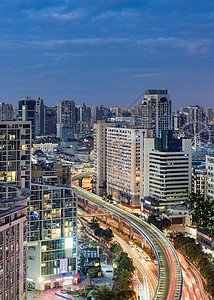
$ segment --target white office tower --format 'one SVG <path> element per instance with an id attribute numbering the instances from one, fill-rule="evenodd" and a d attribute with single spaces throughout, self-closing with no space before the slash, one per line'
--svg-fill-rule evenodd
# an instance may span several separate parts
<path id="1" fill-rule="evenodd" d="M 207 178 L 207 196 L 208 196 L 212 199 L 214 199 L 214 156 L 208 155 L 206 157 Z"/>
<path id="2" fill-rule="evenodd" d="M 140 189 L 141 171 L 140 160 L 143 147 L 143 138 L 147 135 L 147 131 L 134 126 L 126 126 L 124 127 L 107 127 L 107 132 L 107 194 L 112 196 L 113 199 L 119 203 L 131 206 L 140 206 Z"/>
<path id="3" fill-rule="evenodd" d="M 142 127 L 145 129 L 152 129 L 155 137 L 160 137 L 161 131 L 163 130 L 167 130 L 171 129 L 171 102 L 170 97 L 168 93 L 168 90 L 146 90 L 144 98 L 142 101 Z"/>
<path id="4" fill-rule="evenodd" d="M 95 171 L 97 179 L 96 186 L 96 193 L 99 195 L 104 195 L 106 192 L 107 166 L 107 161 L 106 157 L 107 153 L 107 129 L 110 125 L 112 127 L 116 125 L 112 123 L 108 123 L 104 121 L 97 121 L 97 123 L 94 123 L 94 161 Z"/>
<path id="5" fill-rule="evenodd" d="M 187 191 L 191 191 L 191 139 L 175 139 L 172 135 L 172 131 L 168 130 L 162 132 L 162 138 L 145 138 L 144 143 L 144 197 L 147 198 L 149 197 L 154 200 L 156 208 L 160 213 L 174 206 L 182 203 L 187 197 Z M 152 206 L 152 200 L 150 204 Z"/>

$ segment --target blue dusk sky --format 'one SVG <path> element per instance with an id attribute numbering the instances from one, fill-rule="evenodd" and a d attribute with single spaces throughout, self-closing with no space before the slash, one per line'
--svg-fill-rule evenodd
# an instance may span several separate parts
<path id="1" fill-rule="evenodd" d="M 168 89 L 172 99 L 174 109 L 191 104 L 198 104 L 207 107 L 214 107 L 214 96 L 213 92 L 214 78 L 214 0 L 72 0 L 0 0 L 0 69 L 0 79 L 1 91 L 0 102 L 7 102 L 16 105 L 19 99 L 27 96 L 31 97 L 40 96 L 47 105 L 55 105 L 59 99 L 74 99 L 78 105 L 84 102 L 88 105 L 102 104 L 106 106 L 116 104 L 123 108 L 127 108 L 145 89 L 153 88 Z"/>

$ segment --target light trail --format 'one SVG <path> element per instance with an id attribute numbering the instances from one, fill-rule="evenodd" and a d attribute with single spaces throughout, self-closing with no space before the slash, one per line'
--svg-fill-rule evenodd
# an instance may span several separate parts
<path id="1" fill-rule="evenodd" d="M 180 260 L 183 272 L 183 291 L 182 300 L 208 300 L 210 299 L 205 290 L 204 287 L 203 281 L 198 271 L 190 264 L 189 264 L 181 253 L 177 252 Z"/>
<path id="2" fill-rule="evenodd" d="M 114 240 L 118 242 L 126 253 L 128 253 L 129 257 L 133 259 L 133 262 L 136 269 L 139 281 L 140 282 L 138 291 L 139 293 L 140 300 L 151 300 L 153 297 L 155 293 L 158 283 L 158 269 L 157 265 L 154 265 L 154 263 L 150 261 L 146 261 L 143 257 L 143 251 L 135 245 L 133 246 L 137 248 L 134 248 L 129 244 L 127 240 L 124 240 L 124 238 L 121 234 L 116 231 L 114 231 Z M 81 216 L 85 216 L 84 217 L 85 220 L 89 220 L 88 214 L 82 210 L 83 209 L 78 208 L 78 212 L 80 211 Z M 109 227 L 107 226 L 102 224 L 103 229 L 104 228 Z M 116 222 L 114 222 L 116 227 Z"/>
<path id="3" fill-rule="evenodd" d="M 147 239 L 154 251 L 156 255 L 158 262 L 159 273 L 158 284 L 155 294 L 153 299 L 166 300 L 181 299 L 182 291 L 182 273 L 179 259 L 174 248 L 169 241 L 162 232 L 158 230 L 155 226 L 150 225 L 137 217 L 128 212 L 127 212 L 122 209 L 107 202 L 102 200 L 102 198 L 92 193 L 87 191 L 80 187 L 73 185 L 76 189 L 79 195 L 101 208 L 117 216 L 132 226 L 138 231 Z M 72 178 L 72 181 L 79 179 L 90 174 L 80 174 Z"/>
<path id="4" fill-rule="evenodd" d="M 155 294 L 156 288 L 158 284 L 158 276 L 155 276 L 151 269 L 149 265 L 154 264 L 151 262 L 147 262 L 142 259 L 142 254 L 138 254 L 140 253 L 135 249 L 130 246 L 121 238 L 117 235 L 116 234 L 115 239 L 120 243 L 123 248 L 129 255 L 133 260 L 135 267 L 138 272 L 138 277 L 144 291 L 144 293 L 142 297 L 141 295 L 142 300 L 149 300 L 153 298 Z M 153 268 L 156 269 L 155 266 L 153 265 Z"/>

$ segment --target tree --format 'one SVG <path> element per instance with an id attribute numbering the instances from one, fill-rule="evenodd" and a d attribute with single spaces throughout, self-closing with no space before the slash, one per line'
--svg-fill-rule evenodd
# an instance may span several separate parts
<path id="1" fill-rule="evenodd" d="M 184 202 L 193 214 L 194 217 L 196 218 L 197 226 L 208 230 L 210 236 L 214 236 L 214 200 L 209 197 L 205 197 L 199 193 L 189 193 L 187 198 Z"/>
<path id="2" fill-rule="evenodd" d="M 104 229 L 103 231 L 103 229 L 99 227 L 100 228 L 97 228 L 94 230 L 94 234 L 99 237 L 102 237 Z"/>
<path id="3" fill-rule="evenodd" d="M 90 286 L 93 281 L 94 274 L 96 270 L 94 269 L 96 268 L 89 268 L 87 272 L 87 277 L 89 281 L 90 284 Z"/>
<path id="4" fill-rule="evenodd" d="M 104 239 L 108 242 L 110 242 L 114 236 L 112 230 L 109 228 L 107 228 L 107 229 L 103 231 L 102 235 Z"/>
<path id="5" fill-rule="evenodd" d="M 85 269 L 85 265 L 86 259 L 83 253 L 81 251 L 80 256 L 80 267 L 81 271 L 84 271 Z"/>
<path id="6" fill-rule="evenodd" d="M 91 222 L 88 223 L 90 228 L 90 229 L 94 230 L 98 228 L 100 228 L 100 226 L 98 220 L 97 220 L 93 218 Z"/>
<path id="7" fill-rule="evenodd" d="M 93 291 L 91 293 L 94 299 L 97 300 L 111 300 L 115 297 L 115 293 L 109 289 L 110 288 L 105 285 L 103 286 L 95 287 Z"/>
<path id="8" fill-rule="evenodd" d="M 208 254 L 204 253 L 201 246 L 196 244 L 194 239 L 188 237 L 184 237 L 184 236 L 180 234 L 180 235 L 175 237 L 174 240 L 174 244 L 175 248 L 179 250 L 185 256 L 195 265 L 207 282 L 207 289 L 210 294 L 214 297 L 214 284 L 213 286 L 214 278 L 214 272 L 213 263 L 211 259 L 210 261 Z"/>
<path id="9" fill-rule="evenodd" d="M 120 252 L 116 259 L 113 261 L 116 266 L 117 266 L 114 271 L 115 274 L 119 277 L 122 271 L 122 270 L 126 270 L 131 273 L 133 273 L 135 269 L 133 262 L 131 258 L 129 258 L 128 254 L 125 252 Z"/>
<path id="10" fill-rule="evenodd" d="M 148 218 L 148 223 L 151 224 L 152 224 L 157 227 L 157 222 L 158 222 L 156 217 L 152 215 L 151 214 Z"/>
<path id="11" fill-rule="evenodd" d="M 125 269 L 123 270 L 122 270 L 119 276 L 119 278 L 121 290 L 129 290 L 133 287 L 132 280 L 131 281 L 132 277 L 132 273 L 130 272 L 126 269 Z"/>
<path id="12" fill-rule="evenodd" d="M 171 222 L 168 218 L 164 218 L 160 220 L 158 226 L 159 229 L 161 230 L 166 229 L 171 226 Z"/>
<path id="13" fill-rule="evenodd" d="M 119 243 L 117 242 L 115 242 L 111 244 L 110 247 L 110 251 L 115 254 L 118 254 L 123 251 L 123 250 Z"/>
<path id="14" fill-rule="evenodd" d="M 159 229 L 161 230 L 166 229 L 171 226 L 171 221 L 169 219 L 165 218 L 164 218 L 160 220 L 158 220 L 155 216 L 151 215 L 148 218 L 148 222 L 149 224 L 153 224 L 155 226 Z"/>
<path id="15" fill-rule="evenodd" d="M 135 300 L 137 299 L 136 294 L 133 290 L 122 290 L 124 291 L 120 291 L 119 294 L 118 292 L 115 299 L 118 300 Z"/>

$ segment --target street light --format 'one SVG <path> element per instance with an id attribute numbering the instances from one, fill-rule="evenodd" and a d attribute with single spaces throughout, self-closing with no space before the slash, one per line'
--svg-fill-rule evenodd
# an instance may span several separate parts
<path id="1" fill-rule="evenodd" d="M 41 278 L 40 276 L 39 280 L 40 284 L 41 296 L 41 300 L 43 299 L 43 284 L 44 278 Z"/>

